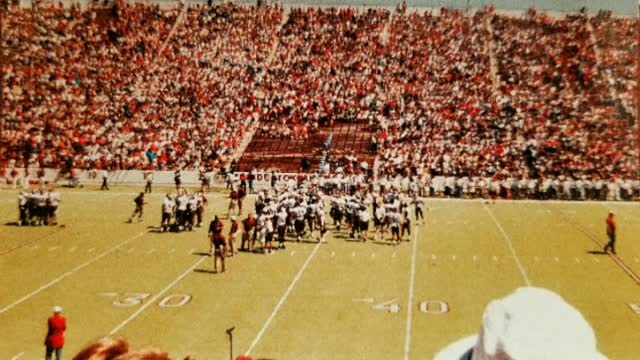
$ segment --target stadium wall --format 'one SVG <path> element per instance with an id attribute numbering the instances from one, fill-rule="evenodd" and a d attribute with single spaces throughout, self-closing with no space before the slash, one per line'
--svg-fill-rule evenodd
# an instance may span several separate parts
<path id="1" fill-rule="evenodd" d="M 603 0 L 522 0 L 516 1 L 508 0 L 406 0 L 407 6 L 415 8 L 429 8 L 438 9 L 443 7 L 448 8 L 472 10 L 494 5 L 498 10 L 515 11 L 523 11 L 532 7 L 544 11 L 567 13 L 576 13 L 582 8 L 586 8 L 589 13 L 596 13 L 600 10 L 611 10 L 615 15 L 634 17 L 638 15 L 638 2 L 634 0 L 617 0 L 613 1 Z M 352 6 L 384 7 L 395 8 L 402 0 L 280 0 L 276 2 L 289 6 L 305 6 L 309 7 L 320 6 L 339 6 L 343 7 Z M 154 3 L 169 7 L 182 3 L 207 5 L 207 0 L 128 0 L 129 2 Z M 89 2 L 85 0 L 58 0 L 54 2 L 69 5 L 76 2 L 85 7 Z M 235 3 L 256 4 L 257 0 L 236 0 Z M 33 0 L 20 0 L 22 7 L 30 7 Z M 262 0 L 266 3 L 273 3 L 277 1 L 272 0 Z M 214 4 L 221 0 L 213 0 Z"/>

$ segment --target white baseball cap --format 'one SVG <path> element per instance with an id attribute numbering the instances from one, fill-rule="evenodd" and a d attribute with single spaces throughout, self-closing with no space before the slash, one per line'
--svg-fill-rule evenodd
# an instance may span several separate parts
<path id="1" fill-rule="evenodd" d="M 466 337 L 449 345 L 435 356 L 435 360 L 488 360 L 507 359 L 530 360 L 542 359 L 555 360 L 573 359 L 592 360 L 607 360 L 606 356 L 597 351 L 594 330 L 580 312 L 555 293 L 545 289 L 530 287 L 518 288 L 514 293 L 504 298 L 491 301 L 486 307 L 481 328 L 479 334 Z"/>
<path id="2" fill-rule="evenodd" d="M 61 313 L 62 311 L 62 307 L 58 306 L 54 306 L 53 308 L 53 312 L 56 313 Z"/>

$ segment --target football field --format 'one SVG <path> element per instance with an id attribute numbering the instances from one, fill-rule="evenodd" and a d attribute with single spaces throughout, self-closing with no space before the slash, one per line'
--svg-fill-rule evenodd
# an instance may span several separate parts
<path id="1" fill-rule="evenodd" d="M 479 331 L 486 303 L 528 285 L 551 289 L 581 311 L 596 333 L 599 350 L 611 359 L 639 359 L 640 349 L 640 261 L 640 203 L 522 202 L 428 199 L 425 223 L 415 224 L 410 239 L 395 247 L 383 241 L 358 242 L 331 228 L 327 244 L 288 242 L 287 249 L 268 255 L 242 252 L 228 260 L 226 273 L 213 273 L 213 261 L 208 255 L 207 225 L 215 214 L 226 216 L 227 201 L 222 193 L 210 192 L 204 227 L 193 232 L 159 233 L 161 191 L 148 195 L 143 222 L 125 223 L 133 210 L 137 188 L 121 188 L 106 192 L 87 190 L 62 190 L 59 220 L 63 227 L 17 227 L 17 191 L 0 190 L 0 326 L 4 336 L 0 343 L 0 359 L 43 359 L 47 317 L 54 305 L 62 305 L 67 322 L 65 357 L 69 359 L 91 341 L 110 334 L 125 337 L 134 349 L 155 348 L 169 352 L 175 360 L 190 355 L 196 359 L 229 359 L 229 338 L 224 330 L 233 327 L 233 357 L 247 353 L 255 359 L 431 359 L 445 346 Z M 617 258 L 600 252 L 606 240 L 605 219 L 609 209 L 615 211 L 618 223 Z M 253 197 L 245 205 L 253 211 Z M 229 229 L 225 218 L 225 236 Z"/>

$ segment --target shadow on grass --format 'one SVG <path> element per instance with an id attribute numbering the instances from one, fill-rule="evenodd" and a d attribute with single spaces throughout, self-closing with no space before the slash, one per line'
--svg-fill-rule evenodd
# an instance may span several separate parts
<path id="1" fill-rule="evenodd" d="M 193 252 L 192 255 L 201 256 L 210 256 L 210 253 L 208 252 Z"/>
<path id="2" fill-rule="evenodd" d="M 8 222 L 3 225 L 5 226 L 20 226 L 18 222 Z"/>
<path id="3" fill-rule="evenodd" d="M 587 251 L 588 254 L 595 255 L 605 255 L 609 254 L 605 251 L 599 250 L 595 251 Z"/>
<path id="4" fill-rule="evenodd" d="M 195 269 L 194 272 L 198 273 L 213 274 L 217 274 L 218 272 L 213 270 L 203 269 Z"/>

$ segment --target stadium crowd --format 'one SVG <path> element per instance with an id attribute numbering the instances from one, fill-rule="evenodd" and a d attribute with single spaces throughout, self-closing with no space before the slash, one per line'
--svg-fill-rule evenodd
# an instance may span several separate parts
<path id="1" fill-rule="evenodd" d="M 625 184 L 637 176 L 638 151 L 632 129 L 637 119 L 632 95 L 636 85 L 632 55 L 637 53 L 637 40 L 631 34 L 633 20 L 612 18 L 605 13 L 591 18 L 581 14 L 555 19 L 532 10 L 520 18 L 497 15 L 492 7 L 483 9 L 470 16 L 460 11 L 441 9 L 438 14 L 377 9 L 296 8 L 285 11 L 281 6 L 241 6 L 230 3 L 162 9 L 157 6 L 120 2 L 112 8 L 64 8 L 53 5 L 31 10 L 11 6 L 7 14 L 8 30 L 2 43 L 10 50 L 3 82 L 5 120 L 1 135 L 3 166 L 96 169 L 207 169 L 224 167 L 250 128 L 257 127 L 262 135 L 284 138 L 305 138 L 317 128 L 339 120 L 367 123 L 373 132 L 371 149 L 378 156 L 374 175 L 379 179 L 419 176 L 455 178 L 455 182 L 482 178 L 505 182 L 568 182 Z"/>

